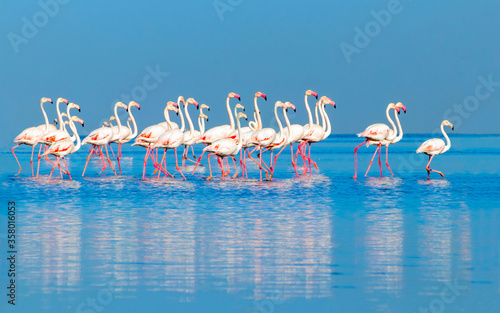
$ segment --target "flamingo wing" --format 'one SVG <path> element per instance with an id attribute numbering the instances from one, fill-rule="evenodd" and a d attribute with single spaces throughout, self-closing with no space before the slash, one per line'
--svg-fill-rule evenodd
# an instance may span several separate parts
<path id="1" fill-rule="evenodd" d="M 419 153 L 434 154 L 438 154 L 443 150 L 445 146 L 445 142 L 441 139 L 436 138 L 434 139 L 430 139 L 426 141 L 418 148 L 416 152 Z"/>

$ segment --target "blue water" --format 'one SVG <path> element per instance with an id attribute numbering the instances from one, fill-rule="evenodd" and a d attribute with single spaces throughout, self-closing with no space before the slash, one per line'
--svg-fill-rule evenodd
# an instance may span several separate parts
<path id="1" fill-rule="evenodd" d="M 100 163 L 96 159 L 88 166 L 86 179 L 81 176 L 88 146 L 67 159 L 74 180 L 48 179 L 49 167 L 46 163 L 41 169 L 42 176 L 38 181 L 30 177 L 28 146 L 17 150 L 24 172 L 16 177 L 17 165 L 7 149 L 3 150 L 0 171 L 2 205 L 0 227 L 2 267 L 0 271 L 0 312 L 338 312 L 483 312 L 500 312 L 500 135 L 451 136 L 453 146 L 447 153 L 436 157 L 431 167 L 445 172 L 445 179 L 434 173 L 428 181 L 424 167 L 428 157 L 413 154 L 417 147 L 431 135 L 409 135 L 390 149 L 390 164 L 396 176 L 380 179 L 376 162 L 368 179 L 363 176 L 375 147 L 359 149 L 359 180 L 353 180 L 353 148 L 361 142 L 353 136 L 333 135 L 326 141 L 313 146 L 312 156 L 320 168 L 312 176 L 296 178 L 290 163 L 288 149 L 280 156 L 274 182 L 259 183 L 257 169 L 248 161 L 250 178 L 220 181 L 219 170 L 213 181 L 206 182 L 207 166 L 201 167 L 194 176 L 185 168 L 188 181 L 152 177 L 150 165 L 147 180 L 141 180 L 144 149 L 127 146 L 123 149 L 122 176 L 114 177 L 110 170 L 99 176 Z M 14 199 L 17 209 L 17 296 L 15 309 L 7 304 L 6 229 L 7 203 Z M 173 157 L 170 151 L 168 169 L 173 170 Z"/>

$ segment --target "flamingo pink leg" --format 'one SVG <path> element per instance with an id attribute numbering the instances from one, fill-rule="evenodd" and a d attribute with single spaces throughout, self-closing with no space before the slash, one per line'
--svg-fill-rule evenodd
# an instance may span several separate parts
<path id="1" fill-rule="evenodd" d="M 198 159 L 198 160 L 192 173 L 192 175 L 193 175 L 201 160 L 203 155 L 204 155 L 205 151 L 203 151 L 199 158 Z M 207 158 L 208 160 L 208 155 Z"/>
<path id="2" fill-rule="evenodd" d="M 121 155 L 121 143 L 118 143 L 118 148 L 116 156 L 117 156 L 117 162 L 119 167 L 119 171 L 120 175 L 122 174 L 121 171 L 120 157 Z"/>
<path id="3" fill-rule="evenodd" d="M 379 150 L 379 165 L 381 177 L 382 178 L 383 176 L 381 164 L 381 141 L 378 146 Z"/>
<path id="4" fill-rule="evenodd" d="M 220 168 L 221 166 L 221 171 L 222 181 L 224 181 L 225 171 L 224 173 L 223 162 L 224 162 L 222 159 L 222 162 L 220 157 L 218 157 L 218 161 Z"/>
<path id="5" fill-rule="evenodd" d="M 112 152 L 112 156 L 115 157 L 115 155 L 110 142 L 109 144 L 108 142 L 108 145 L 110 149 Z"/>
<path id="6" fill-rule="evenodd" d="M 233 162 L 235 170 L 235 176 L 234 174 L 232 178 L 234 179 L 238 176 L 238 172 L 236 164 L 236 160 L 235 160 L 234 156 L 231 156 L 231 157 L 233 160 Z"/>
<path id="7" fill-rule="evenodd" d="M 439 171 L 431 169 L 429 168 L 431 167 L 429 167 L 432 160 L 434 156 L 435 155 L 431 155 L 430 157 L 429 155 L 429 161 L 426 167 L 426 168 L 428 175 L 428 179 L 430 179 L 430 173 L 431 171 L 439 173 L 442 177 L 445 177 L 443 173 Z"/>
<path id="8" fill-rule="evenodd" d="M 262 170 L 263 168 L 261 163 L 260 163 L 251 156 L 251 155 L 254 151 L 258 149 L 260 150 L 260 146 L 258 146 L 253 149 L 253 150 L 248 153 L 248 157 L 252 160 L 258 165 L 259 165 L 260 181 L 262 181 Z M 260 154 L 259 155 L 260 157 Z"/>
<path id="9" fill-rule="evenodd" d="M 94 152 L 94 150 L 95 146 L 93 145 L 92 144 L 92 148 L 91 148 L 88 156 L 87 159 L 84 169 L 83 174 L 82 172 L 82 177 L 84 177 L 87 166 L 90 159 Z"/>
<path id="10" fill-rule="evenodd" d="M 224 158 L 226 162 L 227 170 L 228 171 L 224 174 L 227 176 L 230 174 L 230 170 L 229 163 L 227 158 Z"/>
<path id="11" fill-rule="evenodd" d="M 115 170 L 109 157 L 109 155 L 108 150 L 106 145 L 104 145 L 106 150 L 106 155 L 108 162 L 110 165 L 116 177 L 116 175 L 117 175 Z"/>
<path id="12" fill-rule="evenodd" d="M 143 179 L 145 179 L 145 173 L 146 169 L 147 161 L 149 154 L 150 149 L 148 146 L 147 148 L 144 160 L 143 175 Z"/>
<path id="13" fill-rule="evenodd" d="M 356 179 L 357 177 L 357 151 L 359 148 L 360 147 L 368 141 L 369 140 L 366 140 L 354 149 L 355 157 L 355 174 L 353 178 Z"/>
<path id="14" fill-rule="evenodd" d="M 286 145 L 285 144 L 282 148 L 277 154 L 274 158 L 274 164 L 272 165 L 271 180 L 272 182 L 272 177 L 273 177 L 276 166 L 276 163 L 279 156 L 284 149 L 285 149 Z"/>
<path id="15" fill-rule="evenodd" d="M 295 162 L 294 161 L 293 143 L 290 143 L 291 151 L 291 161 L 294 169 L 296 173 L 297 178 L 298 176 L 297 167 Z"/>
<path id="16" fill-rule="evenodd" d="M 176 168 L 182 176 L 185 179 L 183 180 L 187 180 L 183 174 L 179 166 L 178 165 L 177 154 L 177 150 L 175 147 L 174 151 L 175 155 Z"/>
<path id="17" fill-rule="evenodd" d="M 376 154 L 378 153 L 376 152 L 380 149 L 377 147 L 374 153 L 370 162 L 367 170 L 365 174 L 365 178 L 366 177 L 370 169 Z"/>
<path id="18" fill-rule="evenodd" d="M 64 166 L 65 164 L 66 171 L 70 179 L 71 181 L 72 179 L 72 178 L 66 163 L 65 160 L 65 158 L 63 158 Z"/>
<path id="19" fill-rule="evenodd" d="M 49 182 L 51 179 L 51 177 L 55 168 L 58 164 L 59 160 L 59 158 L 57 158 L 57 162 L 56 163 L 52 168 L 51 172 L 49 176 Z"/>
<path id="20" fill-rule="evenodd" d="M 33 158 L 35 145 L 33 145 L 32 148 L 31 158 L 30 162 L 32 171 L 32 177 L 34 177 L 33 162 Z"/>
<path id="21" fill-rule="evenodd" d="M 386 146 L 386 165 L 391 173 L 392 176 L 394 176 L 394 175 L 389 165 L 388 160 L 388 146 Z"/>
<path id="22" fill-rule="evenodd" d="M 21 145 L 23 144 L 19 144 L 17 145 L 12 148 L 11 149 L 12 153 L 14 156 L 19 166 L 19 170 L 17 174 L 15 175 L 19 175 L 22 169 L 22 168 L 14 151 L 14 149 L 20 146 Z"/>
<path id="23" fill-rule="evenodd" d="M 211 155 L 214 155 L 214 153 L 209 153 L 207 156 L 207 158 L 209 169 L 210 174 L 209 175 L 206 180 L 208 181 L 208 180 L 212 179 L 213 176 L 212 175 L 211 167 L 210 158 Z M 200 156 L 200 160 L 201 158 L 203 156 Z"/>

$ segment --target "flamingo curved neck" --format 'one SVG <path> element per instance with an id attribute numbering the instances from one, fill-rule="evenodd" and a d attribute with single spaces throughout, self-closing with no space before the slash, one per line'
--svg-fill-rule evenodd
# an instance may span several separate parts
<path id="1" fill-rule="evenodd" d="M 325 108 L 325 104 L 323 104 L 320 106 L 320 110 L 322 110 L 324 117 L 324 118 L 326 121 L 326 127 L 325 134 L 323 138 L 326 139 L 331 133 L 331 123 L 328 115 Z"/>
<path id="2" fill-rule="evenodd" d="M 184 132 L 185 128 L 185 124 L 184 117 L 182 111 L 183 110 L 179 108 L 178 113 L 179 111 L 179 116 L 181 120 L 181 126 L 180 131 L 183 132 Z"/>
<path id="3" fill-rule="evenodd" d="M 319 123 L 317 124 L 321 126 L 326 133 L 327 128 L 327 124 L 325 122 L 326 116 L 325 105 L 323 101 L 324 100 L 320 100 L 319 104 L 315 107 L 319 107 L 318 109 L 321 116 L 321 125 Z"/>
<path id="4" fill-rule="evenodd" d="M 65 124 L 62 120 L 62 116 L 60 110 L 60 102 L 59 98 L 56 102 L 56 108 L 58 119 L 60 124 L 59 129 L 60 130 L 62 131 L 65 130 Z M 68 117 L 69 119 L 69 116 Z"/>
<path id="5" fill-rule="evenodd" d="M 397 133 L 397 129 L 395 124 L 391 118 L 389 112 L 391 108 L 388 106 L 386 110 L 386 116 L 389 122 L 392 127 L 392 134 L 386 139 L 391 140 L 392 140 L 396 137 Z"/>
<path id="6" fill-rule="evenodd" d="M 198 117 L 198 124 L 201 136 L 203 133 L 202 126 L 201 122 L 202 124 L 201 118 L 202 120 L 202 117 Z"/>
<path id="7" fill-rule="evenodd" d="M 73 136 L 75 136 L 77 141 L 76 144 L 72 150 L 72 154 L 73 153 L 79 150 L 81 146 L 81 140 L 80 136 L 79 136 L 75 125 L 72 119 L 70 119 L 69 122 L 69 126 L 73 133 Z"/>
<path id="8" fill-rule="evenodd" d="M 190 130 L 190 135 L 193 136 L 194 132 L 194 127 L 188 111 L 188 104 L 190 103 L 186 103 L 184 109 L 185 109 L 186 119 L 187 119 Z"/>
<path id="9" fill-rule="evenodd" d="M 262 129 L 262 124 L 261 120 L 260 111 L 258 107 L 257 101 L 257 97 L 255 95 L 254 100 L 254 118 L 257 124 L 256 129 L 254 130 L 258 130 Z"/>
<path id="10" fill-rule="evenodd" d="M 280 106 L 279 103 L 276 103 L 275 105 L 275 109 L 274 111 L 275 117 L 279 127 L 279 131 L 282 135 L 283 132 L 283 128 L 280 120 L 278 116 L 277 109 Z"/>
<path id="11" fill-rule="evenodd" d="M 46 125 L 45 129 L 46 133 L 49 129 L 49 123 L 47 115 L 44 109 L 43 104 L 44 103 L 43 100 L 40 100 L 40 106 L 44 117 L 45 123 L 45 127 Z"/>
<path id="12" fill-rule="evenodd" d="M 115 105 L 114 111 L 114 115 L 116 119 L 118 128 L 118 137 L 121 133 L 121 129 L 122 127 L 120 119 L 119 120 L 117 109 L 118 109 L 118 105 Z"/>
<path id="13" fill-rule="evenodd" d="M 446 140 L 446 145 L 442 153 L 446 152 L 447 151 L 451 148 L 451 143 L 450 139 L 444 129 L 444 125 L 441 125 L 441 131 Z"/>
<path id="14" fill-rule="evenodd" d="M 290 122 L 287 115 L 287 111 L 285 107 L 283 107 L 283 113 L 285 121 L 287 128 L 287 132 L 288 133 L 284 134 L 285 140 L 285 144 L 286 146 L 289 142 L 289 138 L 291 137 L 291 131 L 290 126 L 291 128 Z"/>
<path id="15" fill-rule="evenodd" d="M 395 109 L 394 111 L 394 114 L 398 128 L 398 132 L 397 137 L 390 143 L 395 143 L 400 141 L 403 137 L 403 130 L 397 113 Z"/>
<path id="16" fill-rule="evenodd" d="M 319 121 L 318 110 L 318 105 L 316 105 L 315 108 L 315 114 L 316 124 L 319 125 L 320 125 Z M 322 122 L 324 125 L 324 120 Z"/>
<path id="17" fill-rule="evenodd" d="M 128 113 L 129 111 L 129 116 L 132 120 L 132 123 L 134 128 L 133 132 L 131 136 L 133 138 L 137 136 L 138 130 L 137 125 L 135 119 L 135 118 L 132 113 L 131 107 L 129 104 Z M 130 130 L 130 126 L 127 119 L 127 124 Z"/>
<path id="18" fill-rule="evenodd" d="M 228 95 L 226 102 L 226 106 L 230 121 L 230 127 L 231 131 L 235 130 L 235 124 L 233 116 L 230 108 L 229 101 L 230 97 Z"/>
<path id="19" fill-rule="evenodd" d="M 164 117 L 168 126 L 168 129 L 172 129 L 171 123 L 170 121 L 169 114 L 168 105 L 167 105 L 164 110 Z"/>
<path id="20" fill-rule="evenodd" d="M 310 108 L 308 102 L 307 98 L 307 94 L 306 94 L 304 99 L 307 112 L 308 113 L 309 127 L 312 128 L 313 124 L 313 120 Z"/>

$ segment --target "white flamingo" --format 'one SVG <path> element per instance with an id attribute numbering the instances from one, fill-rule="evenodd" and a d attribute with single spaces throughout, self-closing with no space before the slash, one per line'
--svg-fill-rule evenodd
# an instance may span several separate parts
<path id="1" fill-rule="evenodd" d="M 44 97 L 40 101 L 40 106 L 45 120 L 45 124 L 35 127 L 31 127 L 24 130 L 12 141 L 18 145 L 16 145 L 10 149 L 15 158 L 19 166 L 19 170 L 16 175 L 20 174 L 22 170 L 20 163 L 14 151 L 18 147 L 24 144 L 27 145 L 32 146 L 31 160 L 32 176 L 34 176 L 33 163 L 33 156 L 34 148 L 40 139 L 43 135 L 51 130 L 55 129 L 55 126 L 49 124 L 48 118 L 43 106 L 44 102 L 48 102 L 52 103 L 52 99 Z M 40 149 L 39 154 L 40 154 Z"/>
<path id="2" fill-rule="evenodd" d="M 91 157 L 95 152 L 95 148 L 97 148 L 99 152 L 100 157 L 103 164 L 103 168 L 100 172 L 105 171 L 106 167 L 104 160 L 104 156 L 100 146 L 105 146 L 107 160 L 113 171 L 115 175 L 117 175 L 115 170 L 109 157 L 107 146 L 114 136 L 114 132 L 113 127 L 102 127 L 93 131 L 82 141 L 82 145 L 86 144 L 88 143 L 92 145 L 91 149 L 86 162 L 82 176 L 84 176 L 89 161 Z M 128 110 L 128 106 L 121 102 L 117 102 L 114 107 L 114 114 L 115 118 L 119 123 L 117 108 L 122 108 Z M 121 127 L 121 123 L 117 124 Z"/>
<path id="3" fill-rule="evenodd" d="M 367 142 L 372 141 L 378 141 L 378 147 L 380 148 L 382 143 L 384 140 L 391 141 L 397 136 L 397 130 L 396 126 L 390 116 L 389 111 L 393 109 L 399 112 L 400 109 L 394 103 L 390 103 L 386 109 L 386 116 L 388 120 L 392 127 L 392 129 L 385 124 L 379 123 L 373 124 L 369 126 L 362 132 L 356 135 L 359 137 L 364 137 L 366 140 L 354 149 L 355 155 L 355 174 L 353 178 L 356 179 L 357 177 L 357 149 Z M 379 151 L 379 165 L 382 178 L 383 177 L 380 156 L 380 149 Z"/>
<path id="4" fill-rule="evenodd" d="M 130 127 L 124 127 L 117 118 L 117 122 L 118 126 L 114 126 L 113 131 L 115 135 L 111 142 L 118 143 L 118 148 L 116 156 L 119 169 L 119 173 L 121 176 L 121 168 L 120 159 L 122 155 L 121 152 L 121 147 L 123 143 L 127 143 L 137 135 L 137 127 L 134 116 L 133 116 L 131 108 L 136 106 L 140 111 L 140 105 L 134 101 L 130 101 L 127 109 L 129 116 L 132 120 L 134 127 L 135 131 L 135 135 L 131 133 Z"/>
<path id="5" fill-rule="evenodd" d="M 237 142 L 233 139 L 225 138 L 217 140 L 203 149 L 203 152 L 209 152 L 208 157 L 207 155 L 208 160 L 210 175 L 207 179 L 208 180 L 212 179 L 212 174 L 211 167 L 209 159 L 211 155 L 217 155 L 219 163 L 222 173 L 222 181 L 225 175 L 230 174 L 224 172 L 223 162 L 224 158 L 230 156 L 233 160 L 235 170 L 235 174 L 232 179 L 237 178 L 238 172 L 236 165 L 235 157 L 241 149 L 242 145 L 241 127 L 240 118 L 247 118 L 245 114 L 241 112 L 237 113 L 237 109 L 240 108 L 244 110 L 244 108 L 240 103 L 235 106 L 234 112 L 236 117 L 237 129 L 239 133 Z"/>
<path id="6" fill-rule="evenodd" d="M 250 158 L 259 165 L 260 181 L 262 181 L 262 169 L 264 169 L 266 176 L 266 180 L 268 177 L 268 171 L 270 171 L 269 167 L 262 161 L 262 155 L 263 149 L 268 147 L 275 139 L 276 135 L 276 131 L 272 128 L 264 128 L 253 133 L 248 140 L 248 144 L 257 146 L 250 153 L 249 151 L 248 157 Z M 278 107 L 285 107 L 282 101 L 276 101 L 274 110 L 275 118 L 280 128 L 280 132 L 282 132 L 282 126 L 280 121 L 278 115 L 277 111 Z M 259 150 L 259 162 L 256 161 L 251 155 L 255 150 Z"/>
<path id="7" fill-rule="evenodd" d="M 181 121 L 181 129 L 172 129 L 164 132 L 152 146 L 152 149 L 159 148 L 164 148 L 164 152 L 163 157 L 160 164 L 160 168 L 162 168 L 161 164 L 165 163 L 165 170 L 166 174 L 170 175 L 166 169 L 166 162 L 165 158 L 167 149 L 174 149 L 175 157 L 176 169 L 181 175 L 185 179 L 186 179 L 178 165 L 177 154 L 177 148 L 184 143 L 184 138 L 185 122 L 182 111 L 183 110 L 179 109 L 179 113 Z M 189 104 L 193 104 L 198 108 L 198 103 L 192 98 L 188 98 L 188 100 L 184 103 L 185 107 L 185 111 L 187 112 L 187 107 Z M 160 176 L 161 172 L 159 172 L 158 177 Z M 192 127 L 192 123 L 191 121 L 190 127 Z"/>
<path id="8" fill-rule="evenodd" d="M 445 176 L 442 172 L 435 170 L 429 168 L 430 164 L 434 156 L 439 154 L 443 154 L 451 148 L 451 143 L 450 139 L 444 130 L 444 126 L 450 126 L 454 131 L 454 125 L 447 120 L 444 120 L 441 124 L 440 128 L 442 133 L 446 140 L 446 145 L 443 140 L 438 138 L 430 139 L 424 142 L 416 151 L 416 153 L 424 153 L 429 156 L 429 160 L 426 168 L 429 180 L 430 173 L 431 171 L 439 173 L 443 177 Z"/>
<path id="9" fill-rule="evenodd" d="M 399 112 L 395 110 L 394 109 L 394 114 L 397 126 L 398 126 L 397 136 L 392 140 L 391 141 L 387 140 L 382 141 L 381 146 L 385 146 L 386 148 L 386 163 L 385 163 L 391 173 L 392 177 L 394 175 L 389 165 L 388 160 L 388 147 L 390 144 L 394 144 L 400 141 L 403 137 L 403 130 L 398 116 Z M 379 146 L 379 141 L 369 140 L 366 145 L 368 146 L 372 145 L 376 145 L 377 147 L 374 153 L 370 162 L 367 170 L 365 174 L 366 177 L 368 173 L 373 162 L 373 160 L 376 154 L 379 149 L 378 144 Z M 395 104 L 398 108 L 402 109 L 405 114 L 406 112 L 406 107 L 400 102 L 399 102 Z"/>
<path id="10" fill-rule="evenodd" d="M 195 142 L 200 136 L 200 132 L 194 129 L 193 123 L 190 116 L 188 108 L 188 102 L 184 104 L 184 109 L 189 128 L 189 130 L 184 132 L 184 136 L 183 138 L 182 145 L 184 145 L 184 150 L 182 156 L 182 165 L 185 166 L 185 160 L 189 160 L 191 162 L 196 163 L 196 158 L 193 147 L 192 146 Z M 189 159 L 187 155 L 189 148 L 190 146 L 192 149 L 194 160 Z M 195 101 L 196 102 L 191 102 L 197 107 L 195 108 L 199 109 L 199 104 Z"/>
<path id="11" fill-rule="evenodd" d="M 156 152 L 156 160 L 153 151 L 150 146 L 155 143 L 162 134 L 170 129 L 171 122 L 169 115 L 169 111 L 173 111 L 178 112 L 177 105 L 174 101 L 168 101 L 165 107 L 164 111 L 164 115 L 166 122 L 166 128 L 163 123 L 153 125 L 146 128 L 137 136 L 135 142 L 131 146 L 141 146 L 147 148 L 144 160 L 143 179 L 145 178 L 145 173 L 147 162 L 148 157 L 151 156 L 153 163 L 155 167 L 155 173 L 158 168 L 156 165 L 158 152 Z"/>
<path id="12" fill-rule="evenodd" d="M 57 142 L 51 145 L 44 153 L 44 155 L 51 154 L 57 157 L 56 163 L 53 167 L 50 174 L 49 179 L 50 180 L 55 167 L 58 166 L 62 179 L 62 173 L 61 169 L 60 160 L 62 157 L 66 170 L 65 174 L 66 172 L 71 180 L 72 179 L 71 175 L 66 163 L 65 158 L 68 155 L 74 153 L 80 149 L 81 145 L 81 141 L 80 137 L 77 132 L 74 122 L 78 122 L 82 124 L 82 128 L 85 122 L 76 116 L 74 116 L 69 119 L 69 126 L 76 138 L 76 144 L 69 138 L 65 140 Z"/>

